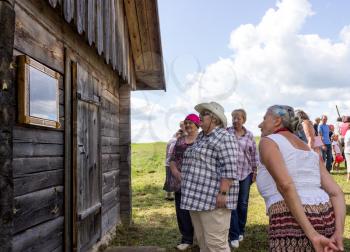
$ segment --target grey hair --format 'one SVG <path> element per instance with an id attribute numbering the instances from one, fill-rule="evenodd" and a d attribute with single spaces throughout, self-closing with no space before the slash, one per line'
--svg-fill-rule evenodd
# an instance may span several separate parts
<path id="1" fill-rule="evenodd" d="M 231 116 L 234 117 L 235 114 L 240 113 L 241 113 L 242 116 L 244 121 L 243 123 L 245 123 L 247 119 L 247 114 L 245 110 L 243 109 L 236 109 L 231 112 Z"/>
<path id="2" fill-rule="evenodd" d="M 274 105 L 268 108 L 269 113 L 270 112 L 275 116 L 280 117 L 282 121 L 282 126 L 288 129 L 293 132 L 295 132 L 299 122 L 299 118 L 295 116 L 294 110 L 292 107 L 285 105 Z"/>

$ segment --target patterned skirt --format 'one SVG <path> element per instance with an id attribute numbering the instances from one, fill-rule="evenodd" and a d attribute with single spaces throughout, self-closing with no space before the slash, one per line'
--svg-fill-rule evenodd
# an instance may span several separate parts
<path id="1" fill-rule="evenodd" d="M 269 217 L 269 228 L 268 232 L 269 240 L 269 251 L 274 252 L 308 252 L 314 251 L 311 241 L 307 237 L 292 215 L 284 201 L 282 201 L 272 204 L 268 211 Z M 331 237 L 335 231 L 335 217 L 332 205 L 329 201 L 328 203 L 316 205 L 303 205 L 306 214 L 309 220 L 317 232 L 327 237 Z"/>

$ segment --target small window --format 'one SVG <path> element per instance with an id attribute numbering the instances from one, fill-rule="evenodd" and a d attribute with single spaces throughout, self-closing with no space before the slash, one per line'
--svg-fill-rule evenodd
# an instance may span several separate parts
<path id="1" fill-rule="evenodd" d="M 18 99 L 19 122 L 22 123 L 42 126 L 56 128 L 60 128 L 59 117 L 59 73 L 54 71 L 25 55 L 18 56 Z"/>

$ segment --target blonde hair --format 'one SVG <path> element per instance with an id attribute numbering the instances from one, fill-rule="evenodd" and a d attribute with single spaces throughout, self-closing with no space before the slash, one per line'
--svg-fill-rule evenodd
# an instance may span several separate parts
<path id="1" fill-rule="evenodd" d="M 234 115 L 239 114 L 239 112 L 242 116 L 244 121 L 243 123 L 245 123 L 247 119 L 247 114 L 245 110 L 243 109 L 236 109 L 231 112 L 231 116 L 234 117 Z"/>
<path id="2" fill-rule="evenodd" d="M 306 120 L 310 120 L 308 115 L 302 110 L 296 110 L 295 113 L 296 115 L 301 121 Z"/>

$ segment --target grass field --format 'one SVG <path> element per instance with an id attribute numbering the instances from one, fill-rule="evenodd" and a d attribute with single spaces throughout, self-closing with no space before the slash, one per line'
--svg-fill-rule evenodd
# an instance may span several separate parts
<path id="1" fill-rule="evenodd" d="M 154 245 L 165 248 L 169 251 L 175 251 L 174 247 L 180 239 L 176 221 L 175 210 L 173 201 L 165 201 L 163 187 L 165 175 L 164 163 L 165 151 L 165 143 L 154 143 L 150 144 L 132 144 L 132 172 L 133 204 L 133 224 L 128 228 L 121 227 L 117 229 L 116 239 L 113 241 L 113 245 L 122 246 L 133 246 Z M 255 183 L 251 188 L 248 218 L 244 242 L 240 243 L 240 248 L 234 251 L 250 251 L 254 252 L 261 251 L 267 251 L 267 234 L 266 234 L 268 219 L 265 213 L 265 206 L 263 200 L 257 191 Z M 345 251 L 350 251 L 350 183 L 346 183 L 345 173 L 344 169 L 333 176 L 343 189 L 346 198 L 347 210 L 345 233 Z"/>

